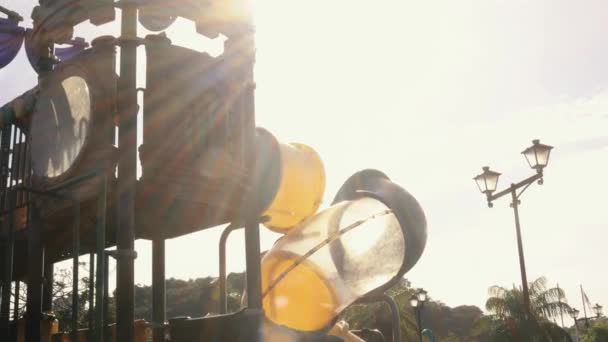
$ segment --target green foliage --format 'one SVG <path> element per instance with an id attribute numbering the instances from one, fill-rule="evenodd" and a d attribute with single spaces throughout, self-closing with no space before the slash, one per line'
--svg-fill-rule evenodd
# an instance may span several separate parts
<path id="1" fill-rule="evenodd" d="M 581 338 L 581 342 L 608 342 L 608 320 L 601 320 L 593 323 L 593 324 L 588 330 Z"/>
<path id="2" fill-rule="evenodd" d="M 423 328 L 429 328 L 433 331 L 438 341 L 466 341 L 477 321 L 482 315 L 482 311 L 474 306 L 462 306 L 451 308 L 438 301 L 429 300 L 425 305 L 422 311 Z M 391 341 L 391 333 L 392 323 L 389 309 L 383 302 L 363 305 L 353 305 L 344 312 L 341 318 L 348 321 L 351 329 L 373 328 L 380 329 L 387 341 Z M 403 341 L 418 341 L 416 320 L 414 310 L 409 303 L 409 299 L 417 290 L 411 286 L 407 280 L 404 279 L 386 293 L 396 301 L 400 311 L 402 337 Z"/>
<path id="3" fill-rule="evenodd" d="M 565 297 L 563 290 L 556 288 L 547 288 L 547 280 L 541 277 L 529 285 L 531 318 L 527 315 L 522 290 L 515 287 L 508 289 L 498 286 L 492 286 L 489 290 L 490 296 L 486 302 L 486 309 L 493 314 L 478 321 L 472 336 L 484 341 L 534 341 L 538 342 L 563 341 L 572 341 L 567 331 L 548 320 L 558 316 L 562 311 L 567 312 L 570 308 L 567 304 L 559 300 Z"/>
<path id="4" fill-rule="evenodd" d="M 192 280 L 166 279 L 167 317 L 185 316 L 198 317 L 211 313 L 219 312 L 218 302 L 219 295 L 217 283 L 213 283 L 214 278 L 209 277 Z M 72 302 L 72 272 L 68 269 L 60 269 L 54 274 L 53 299 L 53 311 L 59 322 L 61 331 L 67 331 L 70 326 L 72 312 L 71 308 Z M 135 318 L 152 321 L 152 287 L 144 285 L 135 285 Z M 241 296 L 244 286 L 244 273 L 234 273 L 227 276 L 228 311 L 235 311 L 239 309 Z M 80 329 L 88 326 L 89 309 L 88 305 L 89 283 L 88 277 L 82 277 L 78 287 L 79 299 L 79 310 L 78 325 Z M 115 305 L 114 296 L 110 296 L 108 306 L 108 320 L 110 324 L 115 322 Z M 88 270 L 80 271 L 88 275 Z M 25 298 L 20 302 L 25 303 Z M 85 263 L 80 266 L 85 267 Z"/>
<path id="5" fill-rule="evenodd" d="M 219 286 L 214 278 L 207 277 L 197 279 L 183 280 L 171 278 L 166 280 L 167 317 L 187 316 L 194 317 L 201 317 L 211 313 L 219 313 Z M 232 273 L 227 276 L 227 301 L 228 311 L 232 312 L 236 311 L 240 308 L 241 296 L 243 292 L 245 279 L 243 273 Z M 138 285 L 135 290 L 135 312 L 136 318 L 140 318 L 151 321 L 152 294 L 152 286 Z"/>
<path id="6" fill-rule="evenodd" d="M 429 299 L 422 311 L 422 327 L 432 329 L 438 341 L 461 342 L 488 341 L 514 341 L 508 338 L 509 330 L 503 322 L 494 316 L 484 316 L 481 310 L 474 306 L 460 306 L 452 308 L 438 301 Z M 218 284 L 214 278 L 207 277 L 187 280 L 173 279 L 166 279 L 167 311 L 167 318 L 179 316 L 201 317 L 207 314 L 219 312 L 218 302 L 219 294 Z M 390 311 L 384 302 L 361 305 L 351 305 L 340 318 L 348 321 L 351 329 L 363 329 L 368 328 L 381 330 L 387 341 L 392 341 L 392 324 Z M 409 303 L 409 298 L 417 291 L 407 280 L 404 279 L 386 293 L 397 302 L 400 312 L 400 325 L 403 341 L 416 341 L 418 337 L 414 310 Z M 54 308 L 63 330 L 69 326 L 71 315 L 71 271 L 62 269 L 55 276 L 54 297 Z M 243 273 L 230 273 L 227 278 L 228 312 L 238 311 L 241 306 L 241 296 L 244 289 L 245 277 Z M 152 287 L 138 284 L 135 288 L 135 317 L 151 321 Z M 79 285 L 80 310 L 79 327 L 86 327 L 88 310 L 88 280 L 85 276 Z M 110 322 L 114 323 L 114 297 L 110 296 L 109 301 Z M 499 336 L 507 336 L 501 340 Z M 82 274 L 89 274 L 85 270 Z"/>

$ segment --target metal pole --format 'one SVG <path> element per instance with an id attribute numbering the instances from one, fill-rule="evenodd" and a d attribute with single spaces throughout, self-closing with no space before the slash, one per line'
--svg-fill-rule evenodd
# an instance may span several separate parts
<path id="1" fill-rule="evenodd" d="M 523 249 L 519 216 L 518 209 L 519 201 L 517 197 L 516 188 L 512 183 L 511 188 L 512 201 L 511 205 L 513 209 L 514 213 L 518 246 L 518 250 L 520 269 L 522 281 L 522 285 L 524 300 L 524 305 L 528 320 L 531 318 L 530 303 L 528 284 Z"/>
<path id="2" fill-rule="evenodd" d="M 78 291 L 79 275 L 79 266 L 80 244 L 80 206 L 77 200 L 74 202 L 75 214 L 72 236 L 72 259 L 73 275 L 72 284 L 71 329 L 71 341 L 77 341 L 78 320 L 79 312 L 79 295 Z"/>
<path id="3" fill-rule="evenodd" d="M 579 331 L 576 319 L 575 317 L 574 322 L 575 327 L 576 341 L 574 342 L 579 342 L 580 340 Z"/>
<path id="4" fill-rule="evenodd" d="M 245 204 L 244 216 L 245 220 L 246 277 L 248 309 L 256 314 L 260 314 L 262 309 L 260 244 L 259 225 L 259 216 L 256 193 L 257 184 L 253 184 L 253 177 L 249 177 L 250 182 Z M 243 58 L 249 58 L 245 62 L 248 68 L 245 83 L 246 87 L 239 102 L 240 111 L 242 115 L 245 135 L 244 140 L 245 149 L 249 151 L 247 158 L 249 170 L 255 170 L 256 162 L 252 147 L 255 141 L 255 98 L 254 94 L 255 86 L 253 74 L 255 46 L 252 30 L 230 38 L 226 43 L 228 49 L 237 48 L 243 53 Z M 253 342 L 261 340 L 261 333 L 251 337 Z M 260 316 L 257 316 L 257 325 L 261 324 Z"/>
<path id="5" fill-rule="evenodd" d="M 44 276 L 43 293 L 42 312 L 52 312 L 53 300 L 53 291 L 52 291 L 54 280 L 54 264 L 47 260 L 44 265 Z"/>
<path id="6" fill-rule="evenodd" d="M 419 342 L 422 342 L 422 337 L 421 333 L 422 329 L 421 325 L 422 325 L 420 313 L 420 308 L 418 307 L 416 307 L 414 308 L 415 312 L 417 328 L 417 331 Z"/>
<path id="7" fill-rule="evenodd" d="M 226 270 L 226 243 L 229 236 L 232 231 L 241 228 L 239 225 L 231 224 L 225 228 L 221 235 L 219 245 L 219 281 L 220 303 L 220 314 L 224 314 L 227 313 L 227 287 L 226 283 L 227 279 Z"/>
<path id="8" fill-rule="evenodd" d="M 44 257 L 43 248 L 41 242 L 41 223 L 40 218 L 34 206 L 30 206 L 32 212 L 33 224 L 28 227 L 28 270 L 27 297 L 25 319 L 26 342 L 40 342 L 41 336 L 40 322 L 42 317 L 41 313 L 42 309 L 42 284 Z"/>
<path id="9" fill-rule="evenodd" d="M 96 269 L 97 273 L 95 283 L 96 287 L 95 294 L 95 326 L 93 338 L 93 342 L 102 342 L 104 334 L 104 324 L 105 310 L 105 306 L 103 300 L 105 291 L 107 291 L 106 282 L 108 276 L 106 270 L 106 259 L 104 251 L 105 249 L 106 239 L 106 223 L 107 183 L 107 175 L 104 173 L 100 194 L 97 205 L 96 234 L 96 243 L 97 265 Z"/>
<path id="10" fill-rule="evenodd" d="M 15 321 L 18 319 L 19 315 L 20 295 L 20 281 L 16 279 L 15 284 L 14 302 L 13 313 L 13 320 Z"/>
<path id="11" fill-rule="evenodd" d="M 388 304 L 391 311 L 392 321 L 392 342 L 401 342 L 400 318 L 399 309 L 397 304 L 393 298 L 383 293 L 382 297 L 384 301 Z"/>
<path id="12" fill-rule="evenodd" d="M 88 291 L 89 289 L 88 298 L 89 305 L 88 316 L 88 321 L 89 339 L 93 340 L 94 324 L 94 307 L 95 309 L 94 300 L 94 296 L 95 282 L 94 278 L 95 274 L 95 253 L 91 252 L 89 255 L 89 276 Z"/>
<path id="13" fill-rule="evenodd" d="M 154 323 L 153 332 L 153 342 L 164 342 L 164 325 L 166 318 L 166 293 L 165 270 L 165 239 L 155 239 L 152 243 L 152 289 L 153 293 L 152 300 L 152 318 Z"/>
<path id="14" fill-rule="evenodd" d="M 14 210 L 15 198 L 14 191 L 8 189 L 8 193 L 6 197 L 7 205 L 9 209 L 7 224 L 8 237 L 5 245 L 4 266 L 4 270 L 2 286 L 2 300 L 0 308 L 0 336 L 10 336 L 10 302 L 12 278 L 13 274 L 14 250 L 15 237 L 14 236 Z"/>
<path id="15" fill-rule="evenodd" d="M 103 280 L 104 281 L 103 290 L 103 324 L 102 333 L 99 334 L 105 337 L 102 341 L 108 341 L 111 335 L 106 329 L 109 324 L 109 255 L 105 253 L 103 254 L 104 264 L 104 274 L 106 275 Z"/>
<path id="16" fill-rule="evenodd" d="M 14 302 L 13 315 L 12 337 L 12 341 L 18 341 L 18 325 L 19 313 L 19 309 L 20 301 L 19 303 L 20 289 L 20 281 L 16 279 L 15 284 Z"/>
<path id="17" fill-rule="evenodd" d="M 117 282 L 116 297 L 117 341 L 130 342 L 134 340 L 134 262 L 133 257 L 135 232 L 134 201 L 136 181 L 137 119 L 136 63 L 137 57 L 137 3 L 133 1 L 123 1 L 121 28 L 121 44 L 120 77 L 118 83 L 118 112 L 120 120 L 119 132 L 118 193 L 117 209 L 118 213 L 117 242 Z"/>
<path id="18" fill-rule="evenodd" d="M 246 257 L 246 262 L 247 272 L 246 276 L 247 284 L 247 294 L 248 308 L 253 309 L 262 309 L 261 288 L 261 283 L 260 246 L 259 225 L 256 219 L 246 225 L 245 229 Z"/>

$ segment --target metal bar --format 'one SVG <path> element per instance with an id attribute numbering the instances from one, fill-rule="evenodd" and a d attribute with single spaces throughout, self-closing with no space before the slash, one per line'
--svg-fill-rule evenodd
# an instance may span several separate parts
<path id="1" fill-rule="evenodd" d="M 242 226 L 232 223 L 223 230 L 220 238 L 219 247 L 219 275 L 220 309 L 220 314 L 224 314 L 227 313 L 227 287 L 226 283 L 227 279 L 226 264 L 226 243 L 229 236 L 231 232 L 237 229 L 243 228 Z"/>
<path id="2" fill-rule="evenodd" d="M 12 277 L 13 255 L 11 243 L 12 226 L 6 220 L 4 224 L 8 233 L 5 241 L 2 241 L 3 245 L 4 256 L 2 261 L 4 265 L 4 270 L 2 282 L 2 294 L 0 298 L 0 336 L 8 336 L 9 331 L 10 291 L 11 284 L 10 279 Z M 8 173 L 8 163 L 10 152 L 10 140 L 11 126 L 6 126 L 1 129 L 0 146 L 1 150 L 0 159 L 0 207 L 4 210 L 8 210 L 10 215 L 11 208 L 8 204 L 10 201 L 7 189 Z"/>
<path id="3" fill-rule="evenodd" d="M 397 304 L 393 298 L 383 293 L 382 298 L 386 304 L 387 303 L 391 311 L 392 323 L 392 341 L 397 342 L 401 342 L 400 316 L 399 309 Z"/>
<path id="4" fill-rule="evenodd" d="M 15 151 L 17 132 L 17 128 L 14 124 L 12 127 L 11 134 L 12 140 L 11 149 L 10 166 L 9 177 L 9 181 L 8 186 L 9 188 L 14 186 L 14 179 L 15 171 L 14 173 L 15 165 L 15 158 L 16 154 Z M 15 200 L 16 202 L 16 197 Z"/>
<path id="5" fill-rule="evenodd" d="M 261 278 L 260 247 L 259 224 L 257 220 L 250 220 L 245 227 L 246 261 L 247 300 L 249 309 L 262 309 L 261 290 Z"/>
<path id="6" fill-rule="evenodd" d="M 27 146 L 27 141 L 26 137 L 23 132 L 21 135 L 21 142 L 20 144 L 21 148 L 20 150 L 21 154 L 19 158 L 20 162 L 19 163 L 19 177 L 21 185 L 25 185 L 26 179 L 26 172 L 27 156 L 26 152 Z M 25 206 L 27 203 L 27 193 L 20 193 L 19 206 Z"/>
<path id="7" fill-rule="evenodd" d="M 79 271 L 80 240 L 79 232 L 80 226 L 80 205 L 76 200 L 74 204 L 75 210 L 74 214 L 75 216 L 72 234 L 72 265 L 73 269 L 72 290 L 71 325 L 71 341 L 77 341 L 78 320 L 79 312 L 79 298 L 78 293 Z"/>
<path id="8" fill-rule="evenodd" d="M 12 167 L 13 171 L 12 172 L 14 175 L 13 179 L 14 185 L 18 184 L 21 174 L 21 166 L 22 162 L 21 157 L 21 145 L 22 135 L 21 130 L 17 127 L 15 127 L 15 143 L 13 149 L 13 163 Z M 17 191 L 16 202 L 16 208 L 20 207 L 21 201 L 21 193 Z M 16 148 L 19 146 L 19 150 Z"/>
<path id="9" fill-rule="evenodd" d="M 524 186 L 528 185 L 537 180 L 542 178 L 543 174 L 539 172 L 540 173 L 534 174 L 535 175 L 529 177 L 518 183 L 512 184 L 510 187 L 491 195 L 488 195 L 488 200 L 491 201 L 495 200 L 507 194 L 510 194 L 513 190 L 513 186 L 516 190 Z"/>
<path id="10" fill-rule="evenodd" d="M 137 84 L 136 80 L 137 44 L 137 4 L 133 2 L 125 2 L 122 7 L 121 30 L 121 44 L 120 77 L 118 81 L 118 112 L 120 121 L 119 126 L 119 145 L 118 178 L 117 182 L 118 194 L 117 208 L 118 212 L 117 243 L 117 249 L 123 251 L 134 251 L 134 195 L 136 183 L 137 134 Z M 132 257 L 125 256 L 117 259 L 117 284 L 116 295 L 117 341 L 134 341 L 134 261 Z"/>
<path id="11" fill-rule="evenodd" d="M 104 262 L 104 272 L 106 276 L 104 277 L 103 300 L 103 324 L 102 333 L 104 337 L 103 341 L 108 340 L 111 338 L 110 334 L 106 335 L 106 328 L 109 324 L 109 265 L 109 255 L 104 252 L 103 256 Z"/>
<path id="12" fill-rule="evenodd" d="M 19 132 L 19 128 L 15 125 L 13 125 L 13 131 L 12 138 L 13 142 L 11 147 L 12 151 L 11 156 L 12 154 L 11 161 L 11 172 L 10 170 L 11 181 L 10 186 L 13 186 L 16 180 L 17 158 L 16 147 L 17 147 Z"/>
<path id="13" fill-rule="evenodd" d="M 153 329 L 153 342 L 165 342 L 164 329 L 164 325 L 166 318 L 166 293 L 165 270 L 165 239 L 158 239 L 152 241 L 152 307 L 152 319 L 154 324 Z"/>
<path id="14" fill-rule="evenodd" d="M 54 281 L 54 264 L 47 260 L 44 265 L 44 276 L 42 306 L 42 312 L 51 312 L 53 303 L 53 294 L 52 290 Z"/>
<path id="15" fill-rule="evenodd" d="M 19 316 L 20 294 L 20 281 L 15 279 L 14 303 L 13 312 L 13 321 L 16 322 Z"/>
<path id="16" fill-rule="evenodd" d="M 518 186 L 514 183 L 511 187 L 512 205 L 514 213 L 516 230 L 518 249 L 519 262 L 522 281 L 522 285 L 524 300 L 524 304 L 526 312 L 528 318 L 532 318 L 531 314 L 530 305 L 530 301 L 528 285 L 525 263 L 521 232 L 518 209 L 519 202 L 516 191 Z"/>
<path id="17" fill-rule="evenodd" d="M 13 315 L 13 319 L 12 332 L 11 341 L 13 342 L 17 342 L 18 340 L 18 326 L 19 312 L 19 308 L 20 302 L 19 304 L 20 288 L 20 281 L 16 279 L 15 284 L 14 300 Z"/>
<path id="18" fill-rule="evenodd" d="M 21 133 L 20 141 L 19 171 L 18 169 L 18 179 L 21 179 L 21 184 L 25 184 L 26 178 L 25 176 L 26 172 L 26 162 L 27 156 L 26 152 L 27 146 L 25 135 L 24 133 Z M 21 193 L 18 200 L 19 206 L 23 206 L 26 202 L 26 193 Z"/>
<path id="19" fill-rule="evenodd" d="M 94 278 L 95 274 L 95 253 L 91 252 L 89 255 L 89 272 L 88 295 L 88 300 L 89 304 L 88 313 L 88 321 L 89 339 L 91 340 L 93 339 L 94 323 L 94 309 L 95 307 L 94 302 L 94 298 L 95 282 Z"/>
<path id="20" fill-rule="evenodd" d="M 97 274 L 95 282 L 96 287 L 95 296 L 95 326 L 93 338 L 93 342 L 102 342 L 104 334 L 104 325 L 105 311 L 106 308 L 103 301 L 105 291 L 107 291 L 106 282 L 108 275 L 106 271 L 106 258 L 104 253 L 106 241 L 106 235 L 107 189 L 107 175 L 104 174 L 100 193 L 97 205 L 96 234 Z"/>
<path id="21" fill-rule="evenodd" d="M 417 328 L 417 333 L 419 341 L 420 342 L 422 342 L 422 333 L 421 335 L 422 330 L 421 313 L 421 309 L 420 307 L 416 307 L 414 308 L 415 312 Z"/>
<path id="22" fill-rule="evenodd" d="M 1 148 L 0 161 L 0 191 L 2 191 L 2 196 L 0 196 L 1 206 L 0 206 L 3 210 L 8 208 L 7 202 L 8 200 L 7 194 L 6 192 L 8 180 L 8 164 L 10 153 L 10 144 L 11 126 L 5 126 L 1 132 L 0 144 Z"/>
<path id="23" fill-rule="evenodd" d="M 8 220 L 6 220 L 8 234 L 5 246 L 3 283 L 2 284 L 2 300 L 0 308 L 0 336 L 6 336 L 10 337 L 10 327 L 9 323 L 10 315 L 10 301 L 12 280 L 13 272 L 15 235 L 14 234 L 14 214 L 13 216 L 15 200 L 15 192 L 11 190 L 8 190 L 6 196 L 9 208 L 9 215 Z"/>
<path id="24" fill-rule="evenodd" d="M 526 184 L 516 196 L 517 199 L 519 199 L 519 198 L 532 183 L 531 181 L 530 183 Z"/>
<path id="25" fill-rule="evenodd" d="M 42 317 L 42 280 L 43 274 L 44 256 L 41 238 L 41 220 L 37 209 L 33 207 L 31 211 L 32 219 L 33 224 L 28 227 L 27 231 L 28 239 L 27 243 L 28 257 L 28 270 L 27 297 L 25 319 L 25 329 L 26 333 L 25 342 L 40 342 L 41 338 L 41 331 L 40 324 Z"/>

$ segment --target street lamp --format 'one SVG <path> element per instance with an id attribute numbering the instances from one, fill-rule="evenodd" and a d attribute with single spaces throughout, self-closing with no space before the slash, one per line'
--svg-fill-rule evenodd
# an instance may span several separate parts
<path id="1" fill-rule="evenodd" d="M 576 321 L 577 318 L 579 313 L 579 310 L 578 310 L 574 308 L 570 310 L 570 313 L 569 311 L 571 317 Z"/>
<path id="2" fill-rule="evenodd" d="M 579 336 L 579 332 L 577 323 L 577 319 L 579 312 L 579 310 L 572 308 L 569 312 L 570 316 L 573 318 L 574 322 L 576 337 L 576 342 L 577 342 L 580 340 Z"/>
<path id="3" fill-rule="evenodd" d="M 596 303 L 596 304 L 593 308 L 593 309 L 595 313 L 597 318 L 600 318 L 602 315 L 602 306 Z"/>
<path id="4" fill-rule="evenodd" d="M 547 166 L 552 146 L 541 144 L 539 140 L 532 140 L 533 144 L 522 152 L 531 168 L 537 171 L 535 174 L 517 183 L 513 183 L 507 188 L 501 191 L 494 193 L 497 188 L 498 180 L 500 173 L 491 170 L 486 166 L 482 168 L 482 173 L 473 178 L 479 188 L 480 192 L 486 195 L 488 207 L 493 207 L 492 201 L 510 193 L 512 199 L 511 206 L 514 211 L 520 269 L 521 275 L 525 309 L 530 318 L 530 303 L 528 286 L 519 220 L 518 207 L 520 203 L 519 198 L 521 195 L 533 182 L 538 181 L 539 185 L 543 184 L 543 169 Z M 521 187 L 521 191 L 517 192 Z"/>
<path id="5" fill-rule="evenodd" d="M 417 294 L 417 297 L 420 303 L 424 304 L 427 300 L 427 293 L 424 289 L 420 289 Z"/>
<path id="6" fill-rule="evenodd" d="M 548 163 L 549 159 L 550 153 L 553 147 L 545 144 L 541 144 L 539 140 L 535 139 L 532 146 L 525 149 L 522 153 L 525 157 L 529 164 L 531 168 L 535 169 L 542 172 L 542 168 L 546 167 Z"/>
<path id="7" fill-rule="evenodd" d="M 427 292 L 423 289 L 419 289 L 416 294 L 415 294 L 410 297 L 410 305 L 413 307 L 416 319 L 417 327 L 417 331 L 420 342 L 422 342 L 422 318 L 421 313 L 425 303 L 428 299 Z"/>

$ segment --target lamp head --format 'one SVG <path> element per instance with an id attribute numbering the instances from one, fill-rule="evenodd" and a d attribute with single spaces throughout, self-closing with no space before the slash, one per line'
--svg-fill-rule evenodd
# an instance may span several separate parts
<path id="1" fill-rule="evenodd" d="M 475 181 L 481 193 L 490 194 L 495 191 L 497 187 L 498 179 L 501 174 L 497 172 L 491 170 L 487 165 L 482 168 L 483 172 L 472 179 L 476 180 Z"/>
<path id="2" fill-rule="evenodd" d="M 537 139 L 532 141 L 533 145 L 529 147 L 522 152 L 531 168 L 537 170 L 537 172 L 541 173 L 543 168 L 547 166 L 549 159 L 550 153 L 553 147 L 548 145 L 543 144 Z"/>
<path id="3" fill-rule="evenodd" d="M 574 308 L 572 308 L 569 313 L 570 313 L 570 316 L 576 321 L 577 318 L 579 313 L 579 310 L 578 310 Z"/>
<path id="4" fill-rule="evenodd" d="M 424 289 L 420 289 L 417 294 L 417 298 L 420 303 L 423 303 L 427 301 L 428 299 L 427 293 Z"/>
<path id="5" fill-rule="evenodd" d="M 410 298 L 409 302 L 410 304 L 413 308 L 417 308 L 419 304 L 419 301 L 417 295 L 412 295 Z"/>

